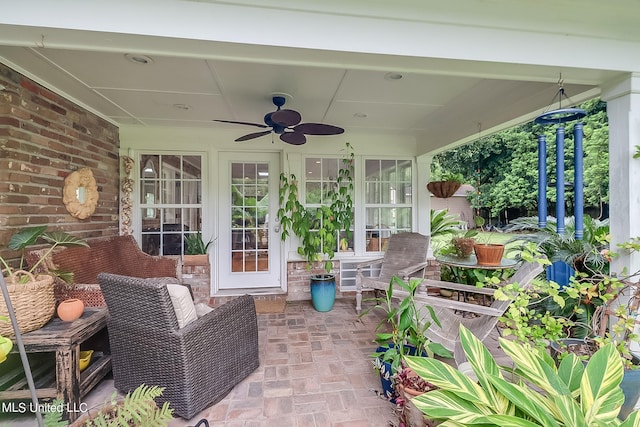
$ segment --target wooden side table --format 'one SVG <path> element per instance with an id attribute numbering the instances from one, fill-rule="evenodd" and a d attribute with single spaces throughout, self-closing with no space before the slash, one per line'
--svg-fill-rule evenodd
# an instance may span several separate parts
<path id="1" fill-rule="evenodd" d="M 55 353 L 55 361 L 46 362 L 46 358 L 38 357 L 36 362 L 30 361 L 31 368 L 39 399 L 56 398 L 63 399 L 66 404 L 68 419 L 73 422 L 86 409 L 80 400 L 112 370 L 107 331 L 107 307 L 97 308 L 86 308 L 82 317 L 72 322 L 63 322 L 57 317 L 53 319 L 42 328 L 22 335 L 26 353 Z M 0 400 L 19 399 L 31 399 L 21 364 L 0 377 Z M 90 366 L 80 373 L 79 362 L 79 354 L 82 344 L 85 349 L 95 349 Z M 17 352 L 17 346 L 14 346 L 13 352 Z"/>

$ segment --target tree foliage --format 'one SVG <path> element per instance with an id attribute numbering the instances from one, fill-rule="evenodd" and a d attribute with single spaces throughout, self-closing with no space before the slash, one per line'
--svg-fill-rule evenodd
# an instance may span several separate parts
<path id="1" fill-rule="evenodd" d="M 490 217 L 495 217 L 508 208 L 519 208 L 523 214 L 533 214 L 537 208 L 538 186 L 537 164 L 538 160 L 538 135 L 544 133 L 547 143 L 547 178 L 549 186 L 547 190 L 547 199 L 555 202 L 556 139 L 554 126 L 542 126 L 530 122 L 507 130 L 480 138 L 473 142 L 435 156 L 431 172 L 437 174 L 443 171 L 462 174 L 466 181 L 476 186 L 477 192 L 468 196 L 473 208 L 486 210 Z M 602 208 L 602 204 L 608 201 L 609 176 L 608 167 L 608 126 L 605 103 L 597 98 L 584 103 L 579 107 L 587 110 L 587 116 L 583 119 L 584 169 L 584 192 L 585 206 Z M 576 122 L 565 124 L 565 146 L 564 150 L 565 182 L 574 183 L 574 152 L 573 130 Z M 573 206 L 573 191 L 565 191 L 566 202 Z"/>

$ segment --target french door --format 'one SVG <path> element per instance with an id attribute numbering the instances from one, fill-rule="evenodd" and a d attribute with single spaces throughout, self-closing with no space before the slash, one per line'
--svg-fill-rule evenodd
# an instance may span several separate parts
<path id="1" fill-rule="evenodd" d="M 282 287 L 281 270 L 281 245 L 275 222 L 278 207 L 279 155 L 275 153 L 228 153 L 221 153 L 218 178 L 220 199 L 218 204 L 220 224 L 219 231 L 219 290 Z"/>

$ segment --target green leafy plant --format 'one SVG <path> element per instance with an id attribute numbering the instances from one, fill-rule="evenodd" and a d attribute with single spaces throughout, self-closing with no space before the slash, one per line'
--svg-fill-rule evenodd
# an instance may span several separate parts
<path id="1" fill-rule="evenodd" d="M 164 402 L 161 408 L 157 406 L 154 399 L 161 396 L 165 388 L 156 386 L 149 386 L 142 384 L 126 395 L 123 400 L 118 400 L 116 391 L 112 396 L 111 400 L 107 402 L 95 413 L 89 413 L 86 420 L 82 419 L 83 427 L 109 427 L 132 426 L 159 427 L 167 426 L 173 418 L 173 410 L 169 406 L 169 402 Z M 65 411 L 46 412 L 44 419 L 44 427 L 54 427 L 64 426 L 68 424 L 60 419 Z M 61 400 L 54 400 L 54 407 L 63 406 Z"/>
<path id="2" fill-rule="evenodd" d="M 64 413 L 62 410 L 51 410 L 44 413 L 43 419 L 44 427 L 64 427 L 68 426 L 68 422 L 61 420 Z M 54 399 L 49 407 L 50 409 L 57 408 L 64 408 L 64 401 L 61 399 Z"/>
<path id="3" fill-rule="evenodd" d="M 564 261 L 578 272 L 589 274 L 607 272 L 610 256 L 608 251 L 610 238 L 608 220 L 597 220 L 585 215 L 584 220 L 584 237 L 579 240 L 575 238 L 575 225 L 573 216 L 565 218 L 565 233 L 559 234 L 556 229 L 557 220 L 550 216 L 544 229 L 538 229 L 538 217 L 526 217 L 514 219 L 509 226 L 509 231 L 535 230 L 535 234 L 520 236 L 506 243 L 517 240 L 536 243 L 540 251 L 545 254 L 550 261 Z"/>
<path id="4" fill-rule="evenodd" d="M 415 300 L 415 295 L 423 280 L 419 278 L 410 278 L 408 283 L 397 276 L 393 276 L 388 288 L 383 296 L 371 299 L 376 305 L 362 312 L 361 317 L 373 310 L 382 310 L 386 315 L 377 325 L 375 342 L 384 347 L 384 351 L 372 353 L 374 360 L 380 359 L 381 361 L 390 363 L 394 372 L 400 369 L 402 358 L 412 352 L 419 355 L 424 353 L 431 357 L 435 354 L 444 357 L 452 357 L 451 353 L 440 344 L 431 342 L 425 335 L 425 331 L 434 323 L 441 326 L 433 309 L 427 305 L 423 306 L 428 312 L 429 316 L 422 313 Z M 394 292 L 402 296 L 398 305 L 394 298 Z"/>
<path id="5" fill-rule="evenodd" d="M 341 232 L 350 235 L 354 217 L 352 193 L 353 194 L 354 155 L 351 144 L 346 143 L 347 153 L 342 162 L 342 166 L 338 172 L 335 185 L 332 190 L 328 192 L 328 203 L 317 208 L 307 208 L 299 201 L 298 183 L 296 175 L 280 174 L 279 204 L 280 208 L 276 214 L 281 226 L 281 238 L 285 241 L 291 232 L 300 239 L 300 245 L 296 251 L 308 262 L 308 269 L 316 262 L 325 260 L 325 270 L 330 273 L 332 266 L 332 259 L 334 258 Z"/>
<path id="6" fill-rule="evenodd" d="M 513 363 L 513 367 L 500 368 L 487 348 L 461 324 L 460 329 L 461 345 L 475 375 L 477 382 L 442 361 L 431 358 L 405 357 L 407 365 L 423 378 L 439 388 L 414 398 L 413 403 L 430 419 L 443 422 L 441 426 L 518 426 L 525 427 L 544 426 L 555 427 L 620 426 L 627 427 L 640 425 L 640 416 L 637 411 L 633 412 L 623 421 L 617 419 L 624 397 L 620 384 L 623 376 L 623 365 L 619 355 L 612 344 L 604 345 L 591 359 L 585 367 L 577 357 L 571 355 L 564 359 L 557 368 L 549 355 L 527 345 L 500 338 L 500 344 Z"/>
<path id="7" fill-rule="evenodd" d="M 461 184 L 464 183 L 464 178 L 462 174 L 461 173 L 447 172 L 443 172 L 439 174 L 438 173 L 434 173 L 432 179 L 434 181 L 447 181 L 459 183 Z"/>
<path id="8" fill-rule="evenodd" d="M 189 255 L 193 255 L 206 254 L 210 246 L 214 243 L 216 239 L 210 239 L 205 243 L 203 239 L 200 230 L 195 233 L 189 233 L 184 235 L 186 246 L 185 254 Z"/>
<path id="9" fill-rule="evenodd" d="M 560 288 L 557 283 L 544 280 L 537 281 L 526 292 L 522 292 L 513 285 L 506 285 L 495 292 L 494 297 L 498 299 L 513 299 L 512 303 L 501 320 L 505 326 L 502 334 L 506 336 L 512 335 L 520 342 L 529 343 L 541 349 L 546 348 L 549 343 L 571 337 L 585 337 L 593 339 L 601 347 L 610 343 L 616 348 L 625 362 L 625 367 L 632 367 L 632 359 L 629 348 L 630 343 L 639 339 L 634 332 L 635 324 L 635 313 L 639 305 L 640 297 L 634 283 L 640 272 L 618 276 L 609 275 L 606 268 L 605 272 L 578 273 L 567 286 Z M 632 252 L 640 251 L 640 240 L 632 239 L 619 247 Z M 532 243 L 528 243 L 529 251 L 523 252 L 523 257 L 530 257 L 538 248 Z M 623 295 L 631 298 L 625 303 L 620 303 L 619 298 Z M 615 316 L 615 320 L 609 323 L 610 315 Z M 546 262 L 538 257 L 539 262 Z"/>
<path id="10" fill-rule="evenodd" d="M 19 267 L 13 270 L 6 260 L 0 257 L 0 261 L 4 267 L 3 271 L 6 275 L 10 275 L 19 270 L 23 270 L 27 268 L 25 264 L 25 251 L 28 246 L 35 245 L 40 238 L 51 245 L 43 254 L 38 261 L 27 270 L 29 273 L 33 273 L 44 260 L 51 254 L 53 250 L 60 246 L 68 247 L 75 246 L 88 246 L 88 243 L 84 240 L 61 231 L 46 232 L 46 226 L 39 226 L 27 228 L 13 235 L 9 241 L 8 248 L 15 251 L 21 251 Z M 64 280 L 67 283 L 73 283 L 73 273 L 56 270 L 49 270 L 49 273 Z M 19 283 L 27 283 L 29 279 L 28 276 L 19 276 Z"/>
<path id="11" fill-rule="evenodd" d="M 448 243 L 438 251 L 438 254 L 443 255 L 451 255 L 461 257 L 468 257 L 473 251 L 473 246 L 476 241 L 476 237 L 479 233 L 475 230 L 458 230 L 456 232 L 452 233 L 451 238 Z"/>
<path id="12" fill-rule="evenodd" d="M 455 234 L 460 231 L 461 220 L 455 215 L 448 213 L 448 209 L 435 210 L 431 209 L 430 212 L 430 225 L 431 237 L 432 239 L 437 236 Z"/>

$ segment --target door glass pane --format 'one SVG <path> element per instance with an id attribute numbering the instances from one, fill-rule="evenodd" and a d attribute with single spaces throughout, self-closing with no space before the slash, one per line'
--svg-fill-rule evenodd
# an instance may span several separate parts
<path id="1" fill-rule="evenodd" d="M 269 170 L 267 163 L 245 162 L 247 163 L 232 163 L 231 170 L 231 222 L 230 226 L 232 247 L 231 248 L 232 272 L 242 273 L 268 271 L 268 252 L 269 248 L 268 229 L 269 190 L 268 185 Z"/>

